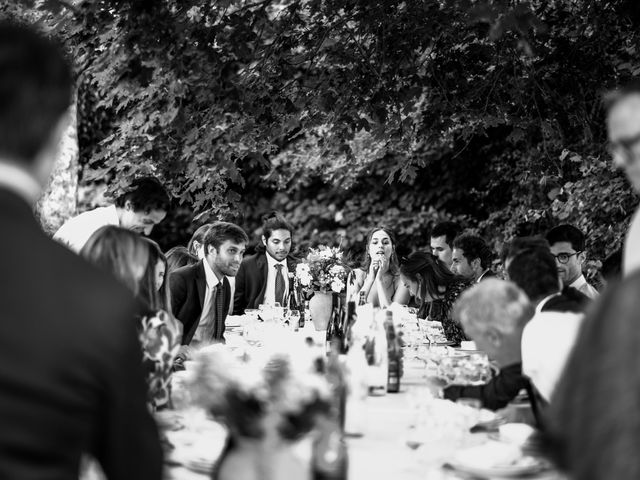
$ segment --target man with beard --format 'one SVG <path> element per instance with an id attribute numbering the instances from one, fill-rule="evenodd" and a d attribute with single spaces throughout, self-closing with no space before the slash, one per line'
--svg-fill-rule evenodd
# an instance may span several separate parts
<path id="1" fill-rule="evenodd" d="M 226 222 L 213 223 L 204 238 L 204 257 L 200 262 L 175 270 L 170 277 L 170 286 L 172 309 L 174 316 L 183 323 L 183 332 L 182 345 L 185 346 L 215 342 L 224 342 L 225 321 L 231 294 L 227 276 L 235 277 L 242 261 L 248 239 L 246 233 L 237 225 Z M 188 348 L 183 348 L 180 357 L 188 357 Z"/>
<path id="2" fill-rule="evenodd" d="M 461 227 L 456 223 L 448 221 L 444 221 L 435 225 L 432 230 L 430 236 L 430 245 L 432 254 L 436 256 L 450 269 L 452 264 L 452 253 L 454 240 L 461 232 Z"/>
<path id="3" fill-rule="evenodd" d="M 245 309 L 254 309 L 263 304 L 285 304 L 290 289 L 289 274 L 294 272 L 296 263 L 289 255 L 291 249 L 293 228 L 278 212 L 272 212 L 264 217 L 262 241 L 264 251 L 248 257 L 244 260 L 236 277 L 236 286 L 234 302 L 234 314 L 239 315 L 244 313 Z"/>

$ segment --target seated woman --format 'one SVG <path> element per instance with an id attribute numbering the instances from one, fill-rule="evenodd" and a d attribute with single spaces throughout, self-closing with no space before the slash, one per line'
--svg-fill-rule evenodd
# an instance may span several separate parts
<path id="1" fill-rule="evenodd" d="M 138 300 L 141 308 L 140 313 L 135 319 L 142 348 L 143 362 L 147 373 L 148 401 L 150 408 L 154 410 L 168 406 L 170 378 L 174 359 L 180 346 L 182 325 L 163 309 L 169 304 L 163 282 L 159 285 L 159 263 L 164 263 L 158 255 L 159 249 L 156 245 L 133 232 L 116 226 L 105 226 L 95 232 L 81 250 L 81 255 L 99 267 L 111 273 L 133 292 Z"/>
<path id="2" fill-rule="evenodd" d="M 451 313 L 452 306 L 460 293 L 470 285 L 468 281 L 452 273 L 442 261 L 430 253 L 424 252 L 414 252 L 400 266 L 401 279 L 405 286 L 420 302 L 418 317 L 441 322 L 447 340 L 458 346 L 462 340 L 468 340 L 460 323 L 454 320 Z"/>
<path id="3" fill-rule="evenodd" d="M 183 246 L 175 246 L 166 252 L 167 268 L 166 274 L 168 275 L 175 270 L 184 266 L 191 265 L 197 263 L 199 260 L 197 256 L 189 252 L 188 248 Z"/>
<path id="4" fill-rule="evenodd" d="M 398 260 L 395 251 L 396 242 L 394 234 L 388 228 L 380 227 L 370 231 L 367 237 L 367 247 L 363 260 L 361 269 L 355 269 L 354 273 L 356 285 L 355 291 L 364 296 L 367 303 L 371 303 L 376 307 L 388 307 L 393 301 L 406 306 L 411 296 L 400 280 Z"/>
<path id="5" fill-rule="evenodd" d="M 640 442 L 640 434 L 638 410 L 640 403 L 640 378 L 638 366 L 640 362 L 640 295 L 640 272 L 636 272 L 617 285 L 610 285 L 586 316 L 573 349 L 560 380 L 553 393 L 546 419 L 546 428 L 551 450 L 562 469 L 568 471 L 567 479 L 640 479 L 640 457 L 637 453 Z"/>

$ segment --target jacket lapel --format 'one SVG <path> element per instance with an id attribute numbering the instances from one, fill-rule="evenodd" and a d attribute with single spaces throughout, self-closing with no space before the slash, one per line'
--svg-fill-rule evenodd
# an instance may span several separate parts
<path id="1" fill-rule="evenodd" d="M 196 284 L 199 300 L 200 308 L 203 308 L 206 291 L 206 279 L 204 263 L 203 262 L 207 260 L 203 259 L 198 265 L 195 276 Z"/>
<path id="2" fill-rule="evenodd" d="M 261 287 L 258 295 L 255 308 L 260 304 L 263 303 L 266 290 L 268 275 L 268 263 L 266 257 L 267 253 L 265 252 L 257 257 L 256 262 L 258 273 L 260 280 Z"/>

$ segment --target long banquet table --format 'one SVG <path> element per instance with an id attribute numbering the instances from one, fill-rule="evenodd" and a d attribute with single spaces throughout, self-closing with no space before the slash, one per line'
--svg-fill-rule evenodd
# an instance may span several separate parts
<path id="1" fill-rule="evenodd" d="M 368 397 L 363 404 L 366 420 L 362 436 L 348 437 L 349 467 L 349 480 L 367 480 L 384 479 L 405 480 L 477 478 L 494 478 L 463 475 L 458 472 L 442 467 L 449 457 L 460 449 L 483 444 L 490 440 L 487 433 L 469 433 L 468 426 L 440 414 L 436 427 L 428 431 L 418 432 L 415 427 L 416 419 L 416 401 L 423 395 L 428 397 L 429 387 L 425 375 L 424 362 L 409 355 L 405 359 L 405 368 L 399 393 Z M 166 480 L 203 480 L 211 476 L 206 473 L 197 473 L 176 461 L 166 467 Z M 541 480 L 554 480 L 562 478 L 555 470 L 526 477 Z M 439 412 L 448 404 L 455 405 L 448 401 L 432 399 Z M 170 433 L 169 440 L 176 439 Z"/>

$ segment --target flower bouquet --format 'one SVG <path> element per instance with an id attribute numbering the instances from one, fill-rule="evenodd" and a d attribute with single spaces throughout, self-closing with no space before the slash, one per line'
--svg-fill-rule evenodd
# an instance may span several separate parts
<path id="1" fill-rule="evenodd" d="M 311 248 L 304 261 L 296 266 L 296 277 L 303 291 L 305 298 L 309 299 L 309 306 L 310 314 L 316 330 L 326 330 L 330 317 L 332 308 L 335 302 L 333 296 L 340 294 L 346 290 L 347 270 L 342 261 L 342 252 L 337 248 L 333 248 L 321 245 L 316 249 Z"/>
<path id="2" fill-rule="evenodd" d="M 331 292 L 342 293 L 345 289 L 347 274 L 347 270 L 342 261 L 342 253 L 338 248 L 334 248 L 321 245 L 317 249 L 311 248 L 306 258 L 296 266 L 296 277 L 299 283 L 302 287 L 307 297 L 309 297 L 315 292 Z"/>
<path id="3" fill-rule="evenodd" d="M 195 367 L 192 388 L 195 403 L 203 407 L 230 430 L 229 442 L 218 465 L 216 478 L 223 480 L 234 478 L 257 478 L 273 480 L 284 478 L 304 478 L 310 467 L 295 455 L 294 445 L 314 429 L 319 416 L 328 414 L 331 406 L 330 388 L 320 369 L 322 354 L 303 344 L 298 346 L 287 343 L 287 351 L 271 351 L 267 348 L 256 349 L 238 358 L 226 346 L 217 344 L 202 349 L 195 357 Z"/>

